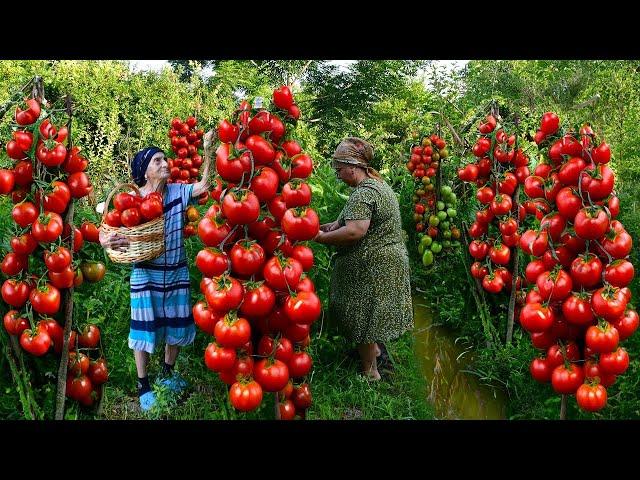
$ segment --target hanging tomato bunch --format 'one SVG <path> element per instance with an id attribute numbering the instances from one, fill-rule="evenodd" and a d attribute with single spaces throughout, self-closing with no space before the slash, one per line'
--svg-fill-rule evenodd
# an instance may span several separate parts
<path id="1" fill-rule="evenodd" d="M 557 393 L 575 395 L 580 409 L 592 412 L 603 408 L 607 401 L 607 389 L 629 366 L 629 354 L 619 343 L 630 337 L 639 326 L 638 314 L 631 304 L 631 292 L 628 287 L 634 276 L 634 267 L 628 259 L 633 241 L 621 222 L 616 219 L 620 210 L 619 201 L 614 190 L 615 176 L 608 164 L 611 158 L 610 146 L 597 138 L 592 128 L 586 123 L 577 133 L 560 129 L 560 120 L 554 112 L 543 114 L 535 140 L 545 157 L 525 183 L 525 193 L 529 197 L 527 209 L 535 212 L 540 224 L 521 235 L 520 246 L 524 252 L 534 257 L 528 264 L 525 271 L 527 283 L 532 285 L 520 314 L 520 324 L 531 336 L 532 344 L 547 354 L 533 360 L 530 367 L 531 374 L 539 382 L 549 382 Z"/>
<path id="2" fill-rule="evenodd" d="M 171 122 L 171 128 L 169 129 L 168 136 L 171 140 L 171 148 L 177 157 L 167 159 L 171 176 L 167 183 L 193 183 L 199 180 L 199 169 L 203 162 L 201 155 L 199 153 L 204 133 L 203 129 L 197 129 L 197 119 L 191 115 L 184 122 L 178 117 L 174 117 Z"/>
<path id="3" fill-rule="evenodd" d="M 470 269 L 473 277 L 482 281 L 483 288 L 488 292 L 497 294 L 505 290 L 511 291 L 513 276 L 512 266 L 516 248 L 520 239 L 519 224 L 524 218 L 526 213 L 523 207 L 517 205 L 518 184 L 523 183 L 530 172 L 528 167 L 529 159 L 521 148 L 517 148 L 515 135 L 508 135 L 503 128 L 499 128 L 496 118 L 490 114 L 478 125 L 479 137 L 472 149 L 475 159 L 458 170 L 458 176 L 462 181 L 476 184 L 478 188 L 476 194 L 480 207 L 473 222 L 468 231 L 472 240 L 469 245 L 469 252 L 474 261 Z M 520 277 L 516 281 L 516 289 L 520 288 Z"/>
<path id="4" fill-rule="evenodd" d="M 30 354 L 41 357 L 52 351 L 58 355 L 62 354 L 64 314 L 61 300 L 64 289 L 80 286 L 86 280 L 91 283 L 99 281 L 106 273 L 103 263 L 91 261 L 86 253 L 79 254 L 85 241 L 98 243 L 98 229 L 92 222 L 83 222 L 80 229 L 64 222 L 63 218 L 73 200 L 86 197 L 93 189 L 86 172 L 88 162 L 80 153 L 80 148 L 69 145 L 69 127 L 55 125 L 53 115 L 57 111 L 45 112 L 36 98 L 26 100 L 27 110 L 17 106 L 15 114 L 16 127 L 5 147 L 6 153 L 13 162 L 13 167 L 0 169 L 0 195 L 10 195 L 14 204 L 11 214 L 14 222 L 12 235 L 9 242 L 11 250 L 2 257 L 1 270 L 4 278 L 1 289 L 2 300 L 10 307 L 2 321 L 7 333 L 17 338 L 21 347 Z M 96 325 L 86 325 L 83 331 L 71 329 L 69 341 L 69 357 L 66 395 L 85 405 L 90 405 L 101 395 L 101 385 L 107 380 L 108 370 L 99 345 L 100 331 Z M 71 240 L 73 252 L 67 246 Z M 90 355 L 99 357 L 92 361 Z"/>
<path id="5" fill-rule="evenodd" d="M 452 225 L 453 220 L 457 215 L 457 198 L 451 187 L 447 185 L 441 186 L 439 180 L 440 164 L 448 155 L 446 142 L 435 133 L 428 137 L 424 137 L 419 145 L 411 147 L 410 159 L 407 164 L 407 168 L 415 178 L 414 209 L 414 219 L 419 238 L 418 251 L 425 266 L 432 265 L 435 255 L 441 252 L 443 248 L 459 245 L 460 231 L 457 227 Z"/>
<path id="6" fill-rule="evenodd" d="M 214 338 L 205 350 L 204 363 L 230 386 L 229 395 L 231 404 L 240 411 L 250 411 L 260 407 L 264 392 L 275 392 L 279 400 L 278 406 L 281 419 L 293 419 L 298 413 L 301 417 L 312 402 L 308 379 L 313 363 L 308 351 L 310 326 L 321 316 L 321 303 L 312 280 L 307 276 L 314 263 L 313 251 L 303 242 L 313 239 L 319 231 L 319 215 L 310 207 L 312 192 L 306 180 L 313 171 L 313 161 L 290 135 L 300 113 L 289 88 L 284 85 L 273 92 L 273 107 L 268 110 L 257 103 L 254 109 L 246 100 L 241 103 L 230 121 L 224 118 L 218 126 L 218 138 L 222 142 L 216 152 L 216 169 L 219 177 L 211 194 L 214 202 L 197 225 L 197 234 L 206 247 L 197 254 L 195 262 L 203 277 L 200 287 L 204 298 L 193 307 L 194 319 L 199 328 Z"/>
<path id="7" fill-rule="evenodd" d="M 190 116 L 183 122 L 178 116 L 172 119 L 168 135 L 171 140 L 171 148 L 177 157 L 167 159 L 170 176 L 166 183 L 194 183 L 200 180 L 200 171 L 203 161 L 201 154 L 202 139 L 205 130 L 197 128 L 198 124 L 197 120 L 194 116 Z M 194 236 L 197 226 L 197 221 L 199 217 L 192 221 L 193 215 L 186 215 L 184 234 L 186 238 Z M 198 199 L 199 205 L 205 205 L 210 195 L 205 192 Z"/>

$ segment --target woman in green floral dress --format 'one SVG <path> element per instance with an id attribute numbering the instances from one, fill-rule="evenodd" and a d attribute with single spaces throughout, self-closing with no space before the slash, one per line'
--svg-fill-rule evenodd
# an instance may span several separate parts
<path id="1" fill-rule="evenodd" d="M 399 205 L 395 194 L 370 164 L 373 157 L 373 150 L 369 142 L 350 136 L 339 144 L 333 158 L 337 176 L 351 187 L 355 187 L 338 219 L 334 222 L 322 225 L 315 241 L 337 247 L 331 276 L 329 312 L 349 339 L 357 343 L 365 375 L 374 380 L 381 379 L 377 367 L 377 358 L 380 354 L 378 343 L 394 339 L 413 326 L 413 320 L 408 253 L 403 240 Z"/>

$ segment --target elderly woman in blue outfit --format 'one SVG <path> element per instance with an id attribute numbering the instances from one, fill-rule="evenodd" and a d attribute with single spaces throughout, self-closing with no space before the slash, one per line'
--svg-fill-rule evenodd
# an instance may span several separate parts
<path id="1" fill-rule="evenodd" d="M 152 146 L 139 151 L 132 160 L 131 167 L 133 179 L 143 196 L 154 191 L 162 193 L 165 222 L 165 253 L 154 259 L 133 265 L 130 282 L 131 288 L 131 318 L 128 345 L 134 352 L 138 378 L 138 392 L 141 409 L 146 411 L 152 408 L 157 400 L 150 386 L 147 371 L 149 355 L 155 351 L 157 346 L 165 342 L 163 371 L 159 382 L 174 392 L 181 392 L 188 383 L 173 369 L 180 347 L 194 343 L 195 330 L 190 299 L 190 282 L 183 233 L 185 210 L 190 203 L 195 203 L 195 199 L 210 188 L 209 177 L 214 131 L 209 131 L 204 138 L 204 156 L 202 180 L 193 184 L 167 184 L 170 173 L 164 152 L 157 147 Z M 100 242 L 104 248 L 127 249 L 128 240 L 119 234 L 106 234 L 100 230 Z"/>

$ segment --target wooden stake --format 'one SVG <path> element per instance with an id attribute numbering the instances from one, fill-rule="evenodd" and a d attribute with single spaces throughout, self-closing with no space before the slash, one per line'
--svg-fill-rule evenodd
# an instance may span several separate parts
<path id="1" fill-rule="evenodd" d="M 515 256 L 514 254 L 512 277 L 511 295 L 510 296 L 508 310 L 508 317 L 506 339 L 506 343 L 510 344 L 512 341 L 515 311 L 516 287 L 519 270 L 519 260 L 517 244 L 514 250 Z M 515 210 L 515 218 L 519 228 L 520 224 L 519 219 L 519 199 L 520 185 L 519 182 L 513 196 L 514 200 L 512 210 L 513 215 Z M 516 138 L 513 151 L 518 152 L 518 140 L 519 128 L 518 128 L 520 120 L 519 115 L 516 114 L 514 121 L 516 128 Z"/>
<path id="2" fill-rule="evenodd" d="M 560 416 L 560 420 L 566 420 L 567 399 L 567 394 L 563 394 L 561 400 Z"/>
<path id="3" fill-rule="evenodd" d="M 60 362 L 58 372 L 58 380 L 57 385 L 55 419 L 60 420 L 64 419 L 68 357 L 68 348 L 73 317 L 73 299 L 74 285 L 64 291 L 64 302 L 65 322 L 63 334 L 63 342 Z M 75 230 L 73 225 L 74 205 L 73 200 L 69 205 L 64 223 L 70 225 L 70 235 L 68 248 L 73 260 Z M 69 119 L 67 123 L 69 143 L 67 148 L 72 149 L 71 131 L 72 117 L 72 107 L 71 98 L 68 94 L 66 97 L 66 106 Z"/>

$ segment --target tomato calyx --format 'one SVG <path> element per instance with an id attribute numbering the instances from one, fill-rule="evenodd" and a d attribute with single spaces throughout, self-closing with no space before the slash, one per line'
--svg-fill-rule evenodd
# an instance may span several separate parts
<path id="1" fill-rule="evenodd" d="M 254 290 L 258 288 L 263 285 L 266 282 L 262 280 L 259 281 L 253 280 L 249 280 L 245 282 L 244 281 L 245 290 Z"/>
<path id="2" fill-rule="evenodd" d="M 213 281 L 215 284 L 217 289 L 220 290 L 230 290 L 232 286 L 232 283 L 228 272 L 224 273 L 218 277 L 214 278 Z"/>
<path id="3" fill-rule="evenodd" d="M 597 327 L 599 331 L 604 333 L 610 330 L 611 326 L 612 325 L 603 318 L 604 317 L 597 316 Z"/>
<path id="4" fill-rule="evenodd" d="M 585 377 L 584 382 L 584 384 L 588 385 L 590 387 L 595 387 L 601 383 L 601 380 L 599 376 L 596 376 L 592 377 Z"/>
<path id="5" fill-rule="evenodd" d="M 233 325 L 238 319 L 238 311 L 236 310 L 230 310 L 230 311 L 226 313 L 223 319 L 226 325 Z"/>

